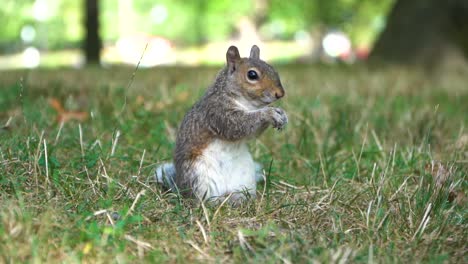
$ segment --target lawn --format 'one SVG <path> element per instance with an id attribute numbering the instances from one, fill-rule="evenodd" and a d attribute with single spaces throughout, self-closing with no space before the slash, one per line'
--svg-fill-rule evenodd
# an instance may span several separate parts
<path id="1" fill-rule="evenodd" d="M 376 69 L 314 66 L 282 66 L 278 69 L 287 93 L 278 105 L 288 112 L 290 122 L 284 131 L 269 130 L 250 145 L 254 158 L 264 166 L 267 181 L 258 186 L 257 199 L 236 208 L 198 204 L 169 193 L 155 184 L 152 174 L 156 166 L 171 159 L 177 127 L 184 114 L 215 77 L 217 67 L 181 68 L 175 67 L 139 70 L 119 68 L 72 70 L 67 69 L 0 72 L 0 262 L 120 262 L 224 262 L 345 263 L 349 262 L 384 263 L 468 263 L 467 183 L 468 161 L 468 76 L 460 72 L 440 74 L 397 68 Z"/>

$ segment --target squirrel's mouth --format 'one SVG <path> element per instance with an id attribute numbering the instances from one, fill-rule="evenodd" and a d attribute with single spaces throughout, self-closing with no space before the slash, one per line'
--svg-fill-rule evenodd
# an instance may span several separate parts
<path id="1" fill-rule="evenodd" d="M 260 99 L 260 100 L 263 104 L 268 105 L 276 101 L 277 100 L 276 98 L 268 97 L 264 97 Z"/>
<path id="2" fill-rule="evenodd" d="M 269 91 L 267 90 L 263 92 L 263 96 L 260 98 L 259 99 L 263 104 L 268 105 L 278 100 L 280 98 L 274 97 L 276 96 Z"/>

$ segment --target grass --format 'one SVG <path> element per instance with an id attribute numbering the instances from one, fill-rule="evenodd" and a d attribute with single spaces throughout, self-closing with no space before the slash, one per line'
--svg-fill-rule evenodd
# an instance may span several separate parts
<path id="1" fill-rule="evenodd" d="M 289 113 L 290 125 L 282 132 L 270 130 L 250 145 L 254 157 L 263 164 L 268 175 L 267 181 L 259 186 L 257 199 L 238 208 L 196 205 L 158 187 L 151 178 L 156 165 L 171 158 L 176 129 L 185 112 L 213 79 L 217 68 L 166 68 L 139 70 L 131 83 L 133 70 L 124 68 L 72 70 L 45 70 L 2 72 L 0 76 L 0 124 L 9 124 L 0 129 L 0 262 L 187 262 L 224 262 L 345 263 L 349 262 L 386 263 L 466 263 L 468 230 L 466 201 L 468 162 L 468 77 L 458 72 L 438 77 L 407 69 L 378 70 L 297 66 L 278 67 L 288 95 L 278 104 Z M 67 111 L 85 111 L 90 117 L 81 123 L 73 120 L 60 125 L 50 101 L 53 97 L 62 102 Z"/>

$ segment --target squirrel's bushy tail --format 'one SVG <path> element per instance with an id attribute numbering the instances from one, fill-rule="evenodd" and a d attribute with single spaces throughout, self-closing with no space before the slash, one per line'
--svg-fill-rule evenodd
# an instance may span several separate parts
<path id="1" fill-rule="evenodd" d="M 176 173 L 175 168 L 173 163 L 164 163 L 156 168 L 155 172 L 155 176 L 156 182 L 174 191 L 176 186 L 175 183 L 175 177 Z"/>
<path id="2" fill-rule="evenodd" d="M 265 180 L 266 179 L 265 177 L 266 175 L 264 173 L 263 168 L 261 164 L 257 162 L 255 162 L 255 176 L 256 182 L 260 182 Z"/>

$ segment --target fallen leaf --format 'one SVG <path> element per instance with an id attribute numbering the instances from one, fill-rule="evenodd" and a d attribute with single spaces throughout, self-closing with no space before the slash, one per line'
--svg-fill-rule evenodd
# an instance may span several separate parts
<path id="1" fill-rule="evenodd" d="M 63 122 L 65 123 L 72 120 L 76 120 L 82 122 L 86 121 L 88 118 L 88 113 L 86 112 L 65 112 L 58 115 L 57 120 L 59 123 Z"/>
<path id="2" fill-rule="evenodd" d="M 82 251 L 84 255 L 86 255 L 90 252 L 92 248 L 92 244 L 89 242 L 87 243 L 86 243 Z"/>
<path id="3" fill-rule="evenodd" d="M 65 110 L 59 100 L 55 98 L 51 98 L 49 101 L 50 106 L 56 111 L 59 113 L 65 112 Z"/>
<path id="4" fill-rule="evenodd" d="M 56 119 L 58 123 L 65 123 L 70 121 L 75 120 L 82 122 L 86 121 L 88 118 L 88 114 L 87 112 L 79 111 L 66 111 L 58 99 L 52 97 L 49 101 L 50 106 L 57 112 L 57 117 Z"/>

